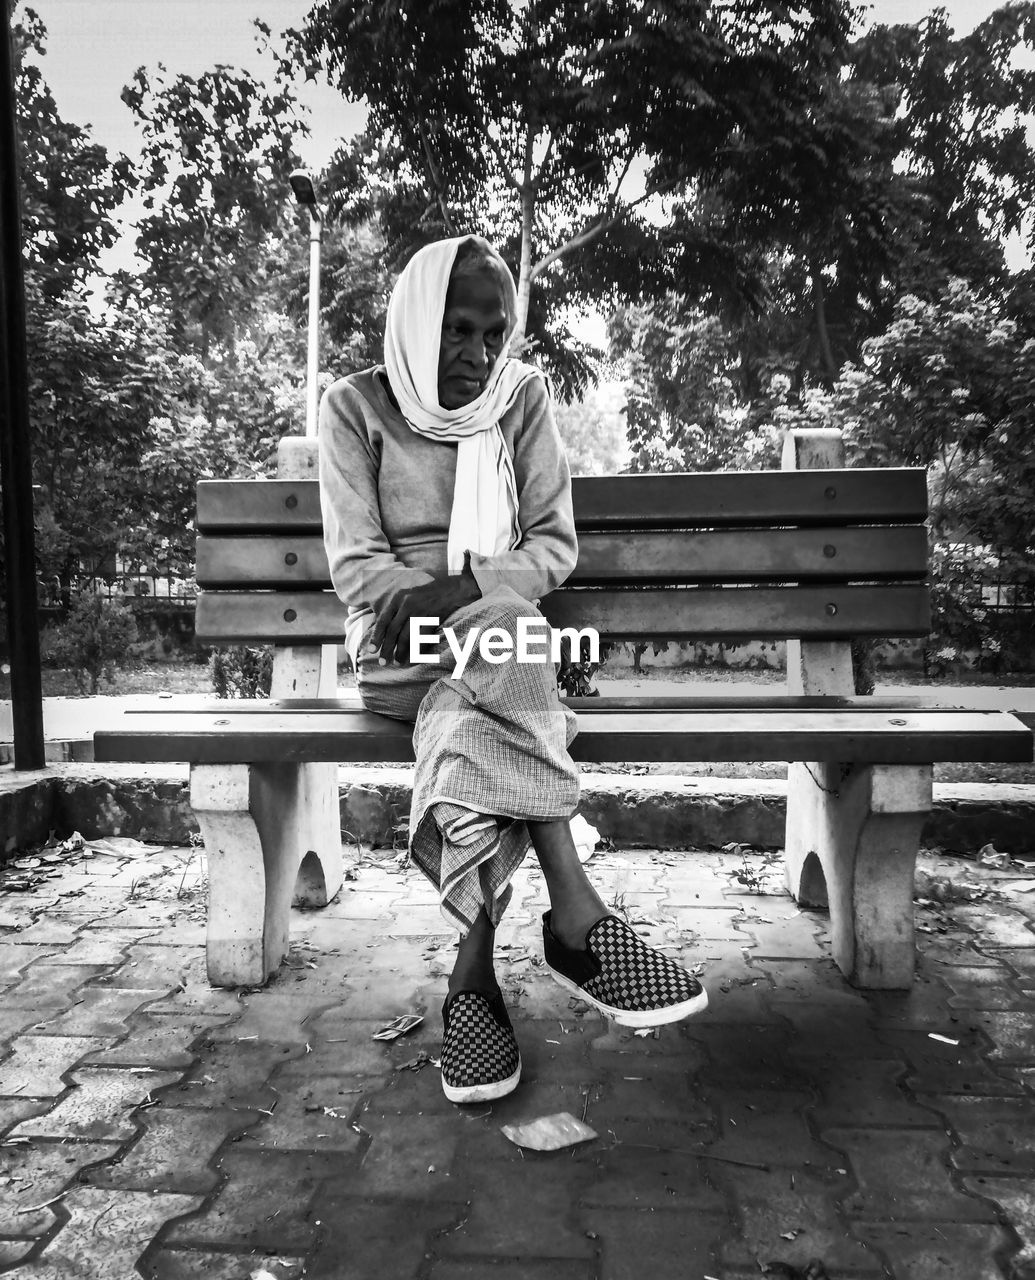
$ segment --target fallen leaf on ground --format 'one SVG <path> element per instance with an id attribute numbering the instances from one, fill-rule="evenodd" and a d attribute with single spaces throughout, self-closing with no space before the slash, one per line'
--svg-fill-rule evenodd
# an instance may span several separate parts
<path id="1" fill-rule="evenodd" d="M 596 1131 L 566 1111 L 519 1124 L 501 1126 L 501 1131 L 508 1140 L 522 1148 L 541 1151 L 559 1150 L 597 1137 Z"/>
<path id="2" fill-rule="evenodd" d="M 409 1032 L 422 1023 L 424 1015 L 412 1014 L 406 1014 L 398 1017 L 372 1034 L 372 1038 L 376 1040 L 387 1041 L 393 1040 Z"/>

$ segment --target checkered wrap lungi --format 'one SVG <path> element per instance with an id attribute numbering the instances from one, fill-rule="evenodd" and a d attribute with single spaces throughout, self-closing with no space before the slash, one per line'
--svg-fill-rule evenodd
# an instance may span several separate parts
<path id="1" fill-rule="evenodd" d="M 440 649 L 441 662 L 382 667 L 363 648 L 356 681 L 365 708 L 395 718 L 414 721 L 415 774 L 410 820 L 410 857 L 438 888 L 443 916 L 466 934 L 483 904 L 492 923 L 497 925 L 510 899 L 512 876 L 530 848 L 526 820 L 569 819 L 578 808 L 579 774 L 566 749 L 577 733 L 577 720 L 558 698 L 554 667 L 550 662 L 518 663 L 512 657 L 497 665 L 484 661 L 476 645 L 460 678 L 451 678 L 455 659 L 443 637 Z M 503 627 L 514 637 L 518 617 L 540 616 L 537 609 L 510 588 L 501 587 L 453 614 L 447 621 L 461 641 L 471 627 Z"/>

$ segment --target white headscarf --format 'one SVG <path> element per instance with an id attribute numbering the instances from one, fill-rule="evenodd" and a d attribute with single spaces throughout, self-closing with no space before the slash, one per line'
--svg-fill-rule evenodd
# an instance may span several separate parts
<path id="1" fill-rule="evenodd" d="M 458 443 L 456 474 L 447 543 L 447 563 L 450 574 L 462 571 L 466 550 L 489 556 L 514 548 L 520 538 L 517 492 L 513 464 L 498 423 L 534 369 L 508 357 L 516 309 L 516 286 L 508 268 L 485 241 L 469 236 L 442 240 L 422 248 L 412 257 L 396 282 L 388 306 L 385 339 L 385 362 L 390 385 L 409 428 L 427 438 Z M 484 390 L 473 402 L 456 409 L 442 408 L 438 396 L 438 369 L 442 323 L 451 272 L 460 246 L 470 239 L 480 243 L 497 258 L 505 294 L 508 332 Z"/>

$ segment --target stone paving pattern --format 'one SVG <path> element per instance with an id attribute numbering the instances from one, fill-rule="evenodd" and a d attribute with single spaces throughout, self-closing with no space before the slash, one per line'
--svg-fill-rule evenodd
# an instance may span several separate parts
<path id="1" fill-rule="evenodd" d="M 322 912 L 294 912 L 290 958 L 265 990 L 213 991 L 204 978 L 204 864 L 199 850 L 143 847 L 62 864 L 35 892 L 0 899 L 0 1270 L 33 1280 L 248 1280 L 640 1280 L 740 1280 L 802 1276 L 813 1258 L 831 1280 L 1032 1280 L 1035 1276 L 1035 894 L 1012 891 L 1007 875 L 925 857 L 925 875 L 1002 889 L 972 904 L 918 907 L 922 962 L 910 994 L 864 994 L 847 986 L 827 956 L 824 915 L 800 911 L 778 887 L 778 869 L 748 853 L 599 852 L 589 866 L 607 898 L 646 938 L 701 969 L 713 1002 L 704 1017 L 642 1036 L 609 1025 L 564 994 L 541 969 L 540 914 L 547 902 L 534 864 L 519 873 L 513 909 L 500 932 L 501 974 L 525 1060 L 519 1091 L 497 1103 L 457 1109 L 444 1099 L 434 1064 L 452 938 L 423 879 L 391 855 L 357 854 L 340 897 Z M 500 1133 L 501 1125 L 564 1110 L 588 1121 L 598 1139 L 556 1154 L 521 1152 Z M 428 1014 L 421 1028 L 389 1044 L 370 1038 L 385 1021 L 412 1009 Z M 736 879 L 741 867 L 764 879 L 758 894 Z"/>

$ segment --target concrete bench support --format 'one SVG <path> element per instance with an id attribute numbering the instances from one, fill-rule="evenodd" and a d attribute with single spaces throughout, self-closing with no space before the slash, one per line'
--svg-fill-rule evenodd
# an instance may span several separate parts
<path id="1" fill-rule="evenodd" d="M 210 982 L 217 986 L 258 986 L 276 970 L 287 952 L 289 941 L 289 910 L 293 899 L 308 906 L 325 906 L 340 888 L 342 873 L 340 840 L 337 836 L 337 797 L 314 775 L 313 765 L 277 764 L 273 765 L 195 765 L 191 771 L 191 803 L 200 826 L 208 855 L 209 891 L 207 970 Z M 300 844 L 299 833 L 311 833 L 322 825 L 325 829 L 333 825 L 336 838 L 323 849 Z"/>
<path id="2" fill-rule="evenodd" d="M 913 884 L 921 831 L 933 804 L 932 766 L 845 765 L 796 762 L 788 767 L 785 869 L 789 891 L 801 905 L 829 907 L 833 957 L 847 979 L 858 987 L 875 989 L 907 989 L 912 983 L 915 964 Z M 787 643 L 787 688 L 789 694 L 851 696 L 855 693 L 850 641 L 805 642 L 791 639 Z M 785 442 L 783 468 L 789 470 L 844 467 L 844 445 L 839 432 L 819 429 L 792 433 Z"/>

